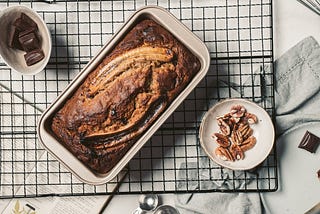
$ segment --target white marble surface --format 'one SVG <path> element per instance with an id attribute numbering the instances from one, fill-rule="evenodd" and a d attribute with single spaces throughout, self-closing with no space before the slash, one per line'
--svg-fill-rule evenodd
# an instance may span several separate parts
<path id="1" fill-rule="evenodd" d="M 275 0 L 273 5 L 274 23 L 274 53 L 275 59 L 285 52 L 291 47 L 300 41 L 304 38 L 311 35 L 320 43 L 320 16 L 305 7 L 299 3 L 295 0 Z M 115 195 L 112 199 L 108 205 L 103 212 L 103 214 L 128 214 L 132 213 L 134 209 L 138 207 L 138 195 Z M 160 200 L 161 204 L 174 204 L 174 194 L 160 194 Z M 7 201 L 2 199 L 0 202 L 0 207 Z"/>
<path id="2" fill-rule="evenodd" d="M 304 38 L 311 35 L 320 43 L 320 16 L 310 10 L 295 0 L 274 0 L 273 8 L 274 20 L 274 52 L 275 58 L 277 58 L 286 51 Z"/>
<path id="3" fill-rule="evenodd" d="M 313 36 L 320 44 L 320 16 L 310 10 L 295 0 L 275 0 L 273 5 L 274 37 L 274 53 L 275 59 L 282 55 L 286 51 L 304 38 L 308 36 Z M 107 207 L 105 209 L 103 213 L 106 214 L 131 213 L 138 205 L 138 195 L 120 195 L 118 196 L 114 196 Z M 160 196 L 163 204 L 174 204 L 174 194 L 164 194 Z"/>

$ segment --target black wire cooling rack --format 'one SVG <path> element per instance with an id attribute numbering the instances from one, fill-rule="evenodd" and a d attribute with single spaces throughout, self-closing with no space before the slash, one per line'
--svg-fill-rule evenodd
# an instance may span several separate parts
<path id="1" fill-rule="evenodd" d="M 272 0 L 180 0 L 175 1 L 157 0 L 89 1 L 51 1 L 15 1 L 0 1 L 0 9 L 19 4 L 31 7 L 43 17 L 51 33 L 53 46 L 50 61 L 45 70 L 34 76 L 23 76 L 9 69 L 0 58 L 0 153 L 1 157 L 0 178 L 0 198 L 48 196 L 46 195 L 65 195 L 122 194 L 148 192 L 162 193 L 223 191 L 227 192 L 242 191 L 240 192 L 275 191 L 278 187 L 278 181 L 276 153 L 274 149 L 261 166 L 249 172 L 229 172 L 210 161 L 202 151 L 199 144 L 198 131 L 202 116 L 213 104 L 222 99 L 232 97 L 241 97 L 257 102 L 274 118 L 273 69 Z M 110 183 L 98 186 L 93 186 L 81 183 L 40 146 L 37 139 L 36 126 L 40 115 L 57 96 L 125 21 L 131 14 L 144 5 L 159 5 L 169 10 L 200 38 L 210 50 L 211 60 L 210 70 L 203 80 L 142 149 L 128 164 L 125 177 L 118 176 Z M 114 193 L 114 186 L 120 184 Z M 212 183 L 217 185 L 202 185 Z"/>

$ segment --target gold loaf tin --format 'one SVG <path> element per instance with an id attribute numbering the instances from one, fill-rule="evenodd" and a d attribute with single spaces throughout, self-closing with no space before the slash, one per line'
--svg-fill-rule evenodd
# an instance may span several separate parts
<path id="1" fill-rule="evenodd" d="M 57 98 L 46 110 L 40 118 L 37 129 L 39 140 L 47 151 L 57 159 L 80 180 L 88 184 L 97 185 L 106 183 L 116 176 L 120 172 L 147 141 L 183 101 L 204 77 L 209 69 L 210 61 L 210 56 L 207 48 L 203 42 L 175 17 L 165 9 L 157 6 L 148 6 L 138 9 L 103 47 L 98 53 L 83 69 Z M 199 60 L 201 64 L 201 68 L 184 90 L 179 94 L 165 111 L 155 122 L 137 141 L 129 150 L 123 158 L 117 163 L 115 167 L 105 174 L 98 174 L 92 171 L 79 160 L 58 141 L 51 130 L 51 124 L 53 115 L 62 107 L 65 102 L 77 89 L 85 79 L 89 73 L 95 69 L 100 63 L 112 50 L 130 29 L 140 20 L 145 18 L 149 18 L 155 21 L 161 25 L 194 54 Z"/>

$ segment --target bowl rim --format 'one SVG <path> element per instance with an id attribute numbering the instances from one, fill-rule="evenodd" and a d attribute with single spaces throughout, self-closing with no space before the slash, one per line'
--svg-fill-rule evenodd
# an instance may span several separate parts
<path id="1" fill-rule="evenodd" d="M 269 155 L 271 151 L 274 146 L 275 140 L 275 131 L 273 122 L 270 116 L 265 109 L 256 103 L 248 99 L 242 98 L 226 98 L 219 101 L 209 108 L 202 118 L 201 123 L 199 127 L 199 135 L 198 135 L 201 147 L 209 158 L 213 161 L 220 166 L 233 170 L 249 170 L 254 168 L 261 164 Z M 265 147 L 267 148 L 265 155 L 261 157 L 258 161 L 252 165 L 245 167 L 233 167 L 232 165 L 224 164 L 224 162 L 219 162 L 213 157 L 212 156 L 205 145 L 204 139 L 202 137 L 204 131 L 205 123 L 206 120 L 209 116 L 212 111 L 219 106 L 222 105 L 228 102 L 239 102 L 248 103 L 252 105 L 262 113 L 266 115 L 267 123 L 269 124 L 272 134 L 270 138 L 270 142 L 271 142 L 269 147 Z M 211 142 L 214 143 L 214 141 Z M 237 160 L 240 161 L 242 160 Z"/>
<path id="2" fill-rule="evenodd" d="M 1 54 L 1 52 L 0 51 L 0 55 L 4 63 L 10 68 L 20 74 L 29 76 L 34 75 L 44 70 L 48 63 L 50 59 L 52 50 L 52 41 L 51 34 L 46 23 L 42 17 L 38 14 L 38 12 L 31 8 L 24 5 L 12 5 L 14 6 L 9 6 L 4 9 L 0 11 L 0 19 L 6 14 L 7 14 L 15 10 L 20 9 L 23 11 L 27 11 L 31 13 L 38 18 L 38 19 L 43 27 L 43 33 L 46 35 L 40 35 L 46 37 L 48 42 L 48 49 L 47 53 L 41 63 L 43 65 L 38 68 L 39 69 L 34 69 L 34 71 L 29 72 L 25 72 L 18 69 L 9 62 L 7 61 L 6 57 Z"/>

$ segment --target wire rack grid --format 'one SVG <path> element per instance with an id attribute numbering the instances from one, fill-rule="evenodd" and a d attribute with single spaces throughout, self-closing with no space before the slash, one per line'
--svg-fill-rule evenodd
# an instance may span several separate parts
<path id="1" fill-rule="evenodd" d="M 208 159 L 199 146 L 198 131 L 202 116 L 213 104 L 222 99 L 232 97 L 241 97 L 257 102 L 273 117 L 274 113 L 273 74 L 272 0 L 201 0 L 197 1 L 187 0 L 172 1 L 158 0 L 80 1 L 54 1 L 49 4 L 44 1 L 21 1 L 0 1 L 0 8 L 19 4 L 31 7 L 43 17 L 51 33 L 53 45 L 51 57 L 48 65 L 44 71 L 34 76 L 23 76 L 8 68 L 0 57 L 0 97 L 1 101 L 0 110 L 0 198 L 27 197 L 54 195 L 72 196 L 77 195 L 110 194 L 123 194 L 149 192 L 164 193 L 191 192 L 210 192 L 215 191 L 232 192 L 239 191 L 243 192 L 274 191 L 278 189 L 278 181 L 276 153 L 275 148 L 260 167 L 249 172 L 232 171 L 226 179 L 224 169 Z M 128 165 L 125 178 L 118 176 L 112 181 L 104 185 L 94 186 L 80 182 L 38 144 L 36 129 L 37 122 L 42 113 L 75 76 L 136 9 L 146 5 L 159 5 L 170 11 L 200 38 L 208 47 L 211 57 L 211 65 L 208 74 L 158 131 L 154 135 Z M 114 193 L 112 186 L 122 183 Z M 229 185 L 210 185 L 225 182 Z"/>

